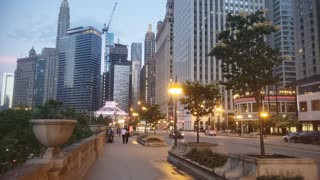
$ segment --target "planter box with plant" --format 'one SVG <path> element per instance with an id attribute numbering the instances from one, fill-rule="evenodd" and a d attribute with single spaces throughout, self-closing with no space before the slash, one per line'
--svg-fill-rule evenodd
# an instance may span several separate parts
<path id="1" fill-rule="evenodd" d="M 55 101 L 53 100 L 49 100 L 42 106 L 35 109 L 33 113 L 33 119 L 29 122 L 32 124 L 32 128 L 35 136 L 41 144 L 47 147 L 46 152 L 43 157 L 46 158 L 60 157 L 64 155 L 59 146 L 65 143 L 70 137 L 77 122 L 77 120 L 73 120 L 69 119 L 70 115 L 70 111 L 62 109 L 62 102 Z"/>

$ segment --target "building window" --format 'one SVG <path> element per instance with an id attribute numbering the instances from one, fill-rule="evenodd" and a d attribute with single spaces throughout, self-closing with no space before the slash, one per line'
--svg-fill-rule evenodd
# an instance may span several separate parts
<path id="1" fill-rule="evenodd" d="M 307 103 L 308 102 L 304 101 L 299 103 L 300 107 L 300 112 L 307 112 Z"/>
<path id="2" fill-rule="evenodd" d="M 311 101 L 312 111 L 320 111 L 320 100 L 313 100 Z"/>

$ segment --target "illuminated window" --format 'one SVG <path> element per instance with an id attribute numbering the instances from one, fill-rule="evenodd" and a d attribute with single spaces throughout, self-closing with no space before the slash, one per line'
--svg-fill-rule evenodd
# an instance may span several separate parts
<path id="1" fill-rule="evenodd" d="M 300 102 L 299 104 L 300 106 L 299 105 L 300 109 L 300 112 L 307 112 L 307 103 L 305 100 L 304 102 Z"/>

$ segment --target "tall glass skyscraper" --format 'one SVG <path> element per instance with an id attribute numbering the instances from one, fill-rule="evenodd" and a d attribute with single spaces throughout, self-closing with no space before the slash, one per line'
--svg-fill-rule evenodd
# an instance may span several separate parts
<path id="1" fill-rule="evenodd" d="M 106 33 L 105 36 L 105 53 L 104 55 L 105 59 L 104 72 L 109 72 L 110 70 L 111 63 L 110 58 L 110 49 L 114 47 L 114 33 Z"/>
<path id="2" fill-rule="evenodd" d="M 67 30 L 68 36 L 60 39 L 60 43 L 58 72 L 57 93 L 57 100 L 63 101 L 65 107 L 74 107 L 79 113 L 87 113 L 98 109 L 99 85 L 98 87 L 100 73 L 101 61 L 101 32 L 94 28 L 89 26 L 90 27 L 79 27 Z"/>
<path id="3" fill-rule="evenodd" d="M 12 106 L 13 91 L 14 85 L 14 74 L 12 73 L 3 73 L 2 76 L 2 85 L 0 89 L 1 94 L 0 98 L 0 110 L 11 108 Z"/>
<path id="4" fill-rule="evenodd" d="M 59 40 L 63 37 L 67 36 L 67 31 L 70 27 L 70 14 L 69 5 L 67 0 L 63 0 L 61 3 L 59 14 L 58 23 L 57 33 L 56 42 L 56 48 L 58 48 L 59 42 Z"/>
<path id="5" fill-rule="evenodd" d="M 142 60 L 142 43 L 132 43 L 131 46 L 131 54 L 132 68 L 131 72 L 132 76 L 132 104 L 136 104 L 137 106 L 137 103 L 140 99 L 140 75 Z"/>

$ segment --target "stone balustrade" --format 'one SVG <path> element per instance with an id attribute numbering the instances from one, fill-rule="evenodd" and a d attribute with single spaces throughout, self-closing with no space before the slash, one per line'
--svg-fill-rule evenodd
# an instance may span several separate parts
<path id="1" fill-rule="evenodd" d="M 105 142 L 105 131 L 102 132 L 81 141 L 64 148 L 64 156 L 61 158 L 55 158 L 51 159 L 41 158 L 28 160 L 28 161 L 19 167 L 8 172 L 2 176 L 0 176 L 0 179 L 11 180 L 66 180 L 75 179 L 80 180 L 85 178 L 86 174 L 93 163 L 101 156 Z"/>

